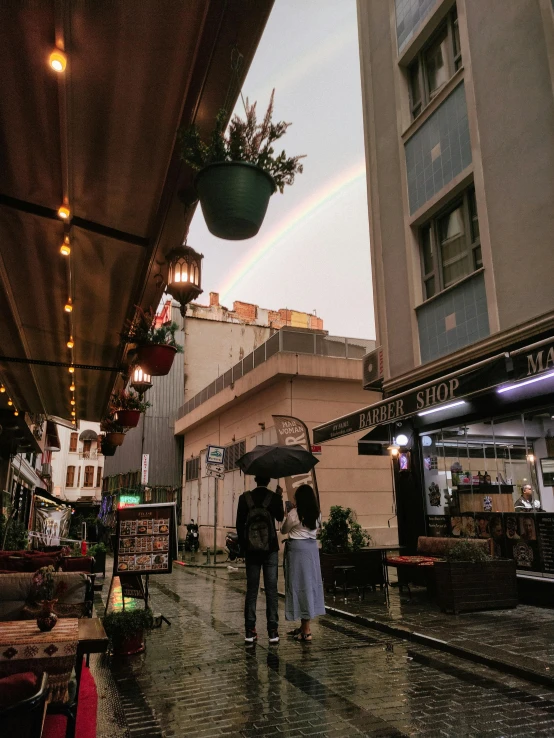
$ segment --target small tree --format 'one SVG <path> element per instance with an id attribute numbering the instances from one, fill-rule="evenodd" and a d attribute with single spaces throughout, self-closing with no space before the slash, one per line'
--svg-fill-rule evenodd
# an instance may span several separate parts
<path id="1" fill-rule="evenodd" d="M 336 553 L 353 552 L 357 551 L 370 542 L 371 536 L 366 532 L 356 520 L 354 511 L 350 508 L 345 508 L 341 506 L 332 506 L 330 510 L 330 515 L 328 520 L 324 522 L 319 536 L 322 544 L 322 553 Z"/>

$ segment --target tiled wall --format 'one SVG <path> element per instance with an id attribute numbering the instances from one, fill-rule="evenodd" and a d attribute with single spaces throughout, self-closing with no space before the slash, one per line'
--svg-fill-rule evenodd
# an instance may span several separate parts
<path id="1" fill-rule="evenodd" d="M 395 0 L 396 10 L 396 22 L 398 47 L 400 53 L 414 34 L 420 24 L 437 0 Z"/>
<path id="2" fill-rule="evenodd" d="M 490 335 L 484 277 L 481 272 L 466 280 L 417 309 L 421 359 L 423 364 L 439 357 L 453 352 Z"/>
<path id="3" fill-rule="evenodd" d="M 472 159 L 464 86 L 462 82 L 405 144 L 405 150 L 410 211 L 412 214 L 471 163 Z"/>

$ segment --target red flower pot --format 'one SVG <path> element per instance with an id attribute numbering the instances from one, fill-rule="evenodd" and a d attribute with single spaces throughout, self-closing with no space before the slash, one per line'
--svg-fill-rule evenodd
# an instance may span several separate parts
<path id="1" fill-rule="evenodd" d="M 175 347 L 163 344 L 150 344 L 137 347 L 137 362 L 146 373 L 152 376 L 163 376 L 168 374 L 172 366 L 177 350 Z"/>
<path id="2" fill-rule="evenodd" d="M 125 437 L 125 433 L 106 433 L 106 442 L 113 446 L 120 446 L 123 444 Z"/>
<path id="3" fill-rule="evenodd" d="M 131 637 L 125 639 L 113 644 L 113 651 L 114 655 L 122 656 L 126 656 L 140 653 L 145 650 L 145 645 L 143 639 L 144 634 L 142 629 Z"/>
<path id="4" fill-rule="evenodd" d="M 137 410 L 117 410 L 117 420 L 122 426 L 130 428 L 134 428 L 138 425 L 140 418 L 141 411 Z"/>

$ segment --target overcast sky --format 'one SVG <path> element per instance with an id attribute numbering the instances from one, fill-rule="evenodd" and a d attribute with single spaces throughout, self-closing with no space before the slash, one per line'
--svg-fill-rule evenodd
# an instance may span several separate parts
<path id="1" fill-rule="evenodd" d="M 257 101 L 260 118 L 266 110 L 272 88 L 276 89 L 274 121 L 285 120 L 294 123 L 280 142 L 288 155 L 306 154 L 303 174 L 297 176 L 294 186 L 272 196 L 264 222 L 256 238 L 243 241 L 222 241 L 209 234 L 199 206 L 192 222 L 188 243 L 204 254 L 203 281 L 204 294 L 199 301 L 206 303 L 209 291 L 220 292 L 221 303 L 231 308 L 233 300 L 251 302 L 270 309 L 287 308 L 317 313 L 324 321 L 324 327 L 333 334 L 354 337 L 375 338 L 371 278 L 358 43 L 355 0 L 277 0 L 243 88 L 243 96 Z M 244 112 L 240 101 L 236 111 Z"/>

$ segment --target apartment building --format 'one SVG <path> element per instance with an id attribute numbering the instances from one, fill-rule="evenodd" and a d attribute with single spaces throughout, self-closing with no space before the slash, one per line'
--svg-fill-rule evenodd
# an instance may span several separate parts
<path id="1" fill-rule="evenodd" d="M 52 456 L 52 480 L 54 496 L 69 501 L 100 501 L 101 495 L 104 461 L 100 445 L 100 424 L 86 421 L 80 421 L 79 429 L 75 431 L 58 424 L 59 443 L 60 447 L 59 452 Z"/>
<path id="2" fill-rule="evenodd" d="M 500 550 L 515 556 L 521 576 L 553 577 L 554 563 L 546 552 L 554 540 L 548 513 L 554 512 L 554 403 L 554 280 L 554 4 L 545 0 L 357 0 L 368 183 L 371 245 L 378 353 L 366 358 L 364 386 L 383 389 L 383 400 L 315 429 L 315 442 L 366 429 L 365 446 L 380 454 L 388 447 L 393 455 L 400 541 L 413 550 L 420 534 L 497 536 Z M 507 531 L 516 528 L 524 541 L 531 523 L 536 534 L 514 555 Z M 526 522 L 515 504 L 529 484 L 533 500 Z"/>

